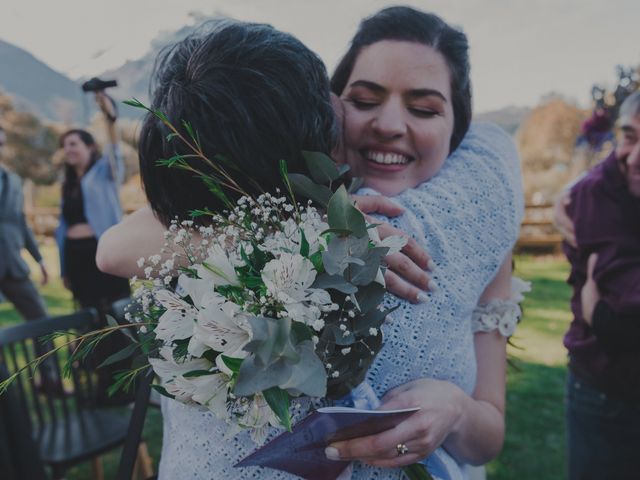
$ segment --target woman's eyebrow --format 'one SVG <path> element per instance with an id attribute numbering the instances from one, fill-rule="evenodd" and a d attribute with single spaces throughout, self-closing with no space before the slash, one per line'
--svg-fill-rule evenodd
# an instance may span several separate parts
<path id="1" fill-rule="evenodd" d="M 363 87 L 368 89 L 378 94 L 385 93 L 386 89 L 382 86 L 374 82 L 366 80 L 356 80 L 349 85 L 350 88 L 359 87 Z"/>
<path id="2" fill-rule="evenodd" d="M 433 89 L 423 88 L 425 89 L 416 89 L 410 90 L 406 92 L 405 96 L 412 99 L 420 98 L 430 96 L 435 96 L 439 98 L 444 102 L 447 103 L 447 99 L 440 91 Z"/>
<path id="3" fill-rule="evenodd" d="M 418 89 L 413 89 L 406 92 L 405 96 L 412 99 L 420 98 L 430 96 L 435 96 L 439 98 L 444 102 L 447 103 L 447 99 L 439 90 L 426 88 L 422 88 Z M 349 85 L 350 88 L 359 87 L 363 87 L 368 89 L 377 94 L 383 94 L 387 92 L 387 89 L 381 85 L 367 80 L 356 80 Z"/>

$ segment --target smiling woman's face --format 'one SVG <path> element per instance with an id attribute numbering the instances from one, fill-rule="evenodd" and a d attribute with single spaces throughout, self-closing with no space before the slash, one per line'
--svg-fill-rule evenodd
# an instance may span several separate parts
<path id="1" fill-rule="evenodd" d="M 451 99 L 450 71 L 442 55 L 432 48 L 419 43 L 384 40 L 362 48 L 342 96 L 345 106 L 345 154 L 353 175 L 364 178 L 366 186 L 374 189 L 384 195 L 395 195 L 426 181 L 437 173 L 448 156 L 454 121 Z"/>

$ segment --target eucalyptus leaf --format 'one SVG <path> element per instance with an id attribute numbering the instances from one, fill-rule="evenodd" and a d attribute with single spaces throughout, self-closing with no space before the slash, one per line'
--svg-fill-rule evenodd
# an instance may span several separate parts
<path id="1" fill-rule="evenodd" d="M 356 293 L 359 290 L 354 285 L 346 281 L 342 275 L 330 275 L 325 273 L 317 276 L 311 288 L 317 288 L 325 290 L 330 289 L 334 289 L 346 294 Z"/>
<path id="2" fill-rule="evenodd" d="M 326 207 L 332 195 L 332 191 L 326 186 L 315 183 L 305 175 L 294 173 L 290 173 L 288 176 L 292 187 L 295 193 L 306 198 L 308 198 L 316 202 L 324 207 Z"/>
<path id="3" fill-rule="evenodd" d="M 352 205 L 351 201 L 344 186 L 341 186 L 332 196 L 328 203 L 327 210 L 328 221 L 330 228 L 351 231 L 356 237 L 360 238 L 368 235 L 365 219 L 362 213 Z"/>
<path id="4" fill-rule="evenodd" d="M 327 327 L 331 329 L 334 336 L 336 345 L 347 346 L 353 344 L 356 340 L 354 332 L 348 329 L 344 331 L 340 329 L 338 324 L 334 324 Z"/>
<path id="5" fill-rule="evenodd" d="M 251 325 L 253 337 L 251 341 L 244 347 L 245 350 L 256 355 L 258 364 L 269 365 L 277 359 L 281 357 L 296 363 L 299 359 L 291 338 L 291 320 L 288 318 L 275 319 L 266 317 L 249 317 L 248 321 Z"/>
<path id="6" fill-rule="evenodd" d="M 326 393 L 326 386 L 327 382 L 326 373 L 323 363 L 316 354 L 312 341 L 306 340 L 295 346 L 300 356 L 300 360 L 292 366 L 292 370 L 290 378 L 283 384 L 279 387 L 286 390 L 293 395 L 305 395 L 313 397 L 323 397 Z"/>
<path id="7" fill-rule="evenodd" d="M 234 386 L 234 394 L 238 396 L 248 396 L 285 383 L 290 378 L 292 371 L 292 365 L 283 358 L 278 359 L 269 365 L 266 365 L 256 362 L 256 356 L 251 355 L 244 359 Z"/>
<path id="8" fill-rule="evenodd" d="M 303 151 L 302 154 L 308 169 L 312 176 L 315 182 L 323 185 L 331 182 L 339 178 L 340 173 L 335 163 L 335 161 L 325 154 L 320 152 Z"/>
<path id="9" fill-rule="evenodd" d="M 362 263 L 359 258 L 365 254 L 368 248 L 368 238 L 358 238 L 353 236 L 341 237 L 336 236 L 331 239 L 327 247 L 326 251 L 322 252 L 323 264 L 326 272 L 331 275 L 342 274 L 351 262 Z"/>
<path id="10" fill-rule="evenodd" d="M 358 385 L 364 381 L 368 370 L 375 358 L 375 354 L 382 348 L 382 335 L 375 337 L 370 336 L 351 346 L 351 351 L 344 356 L 339 349 L 327 361 L 332 363 L 339 372 L 339 376 L 336 378 L 332 377 L 328 379 L 327 392 L 327 397 L 331 399 L 341 398 Z"/>
<path id="11" fill-rule="evenodd" d="M 280 421 L 281 425 L 289 431 L 291 431 L 291 417 L 289 412 L 290 402 L 289 394 L 285 391 L 277 387 L 273 387 L 263 391 L 263 395 L 268 405 L 276 415 Z"/>
<path id="12" fill-rule="evenodd" d="M 367 312 L 378 307 L 382 302 L 386 291 L 384 286 L 375 282 L 373 282 L 367 285 L 360 286 L 356 295 L 359 307 L 362 312 Z"/>
<path id="13" fill-rule="evenodd" d="M 375 247 L 368 250 L 360 259 L 362 263 L 352 262 L 349 268 L 350 274 L 351 275 L 350 280 L 354 285 L 368 285 L 374 281 L 378 273 L 382 260 L 388 251 L 388 247 Z"/>
<path id="14" fill-rule="evenodd" d="M 358 317 L 355 327 L 355 334 L 367 337 L 372 337 L 369 333 L 369 328 L 380 328 L 388 315 L 397 309 L 400 305 L 397 305 L 389 309 L 380 310 L 378 309 L 373 309 Z"/>
<path id="15" fill-rule="evenodd" d="M 296 344 L 298 344 L 305 340 L 311 340 L 314 334 L 310 327 L 305 324 L 301 322 L 293 321 L 291 327 L 293 335 L 293 338 Z"/>

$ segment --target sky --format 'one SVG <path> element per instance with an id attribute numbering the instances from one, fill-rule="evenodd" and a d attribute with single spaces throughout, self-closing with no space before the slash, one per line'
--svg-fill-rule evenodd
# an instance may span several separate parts
<path id="1" fill-rule="evenodd" d="M 481 112 L 509 106 L 535 106 L 548 92 L 560 93 L 586 107 L 589 103 L 591 87 L 594 83 L 612 87 L 616 80 L 615 65 L 620 64 L 627 66 L 640 64 L 640 0 L 406 0 L 402 3 L 435 13 L 464 30 L 470 41 L 475 110 Z M 142 56 L 148 51 L 151 41 L 160 34 L 195 22 L 198 14 L 224 14 L 240 20 L 265 22 L 295 35 L 320 55 L 331 71 L 343 53 L 361 18 L 385 6 L 399 3 L 382 0 L 39 0 L 2 0 L 0 19 L 0 38 L 28 51 L 54 69 L 74 78 L 92 76 Z"/>

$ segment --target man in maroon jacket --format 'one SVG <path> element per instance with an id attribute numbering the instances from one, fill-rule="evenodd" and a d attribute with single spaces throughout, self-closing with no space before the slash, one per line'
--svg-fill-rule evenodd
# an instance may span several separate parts
<path id="1" fill-rule="evenodd" d="M 568 282 L 574 288 L 571 303 L 574 319 L 564 338 L 564 343 L 569 352 L 569 369 L 567 413 L 569 472 L 569 480 L 606 478 L 625 479 L 640 479 L 640 326 L 640 91 L 628 97 L 621 107 L 619 121 L 620 139 L 614 152 L 572 188 L 567 213 L 573 222 L 575 231 L 575 245 L 563 244 L 572 268 Z"/>

